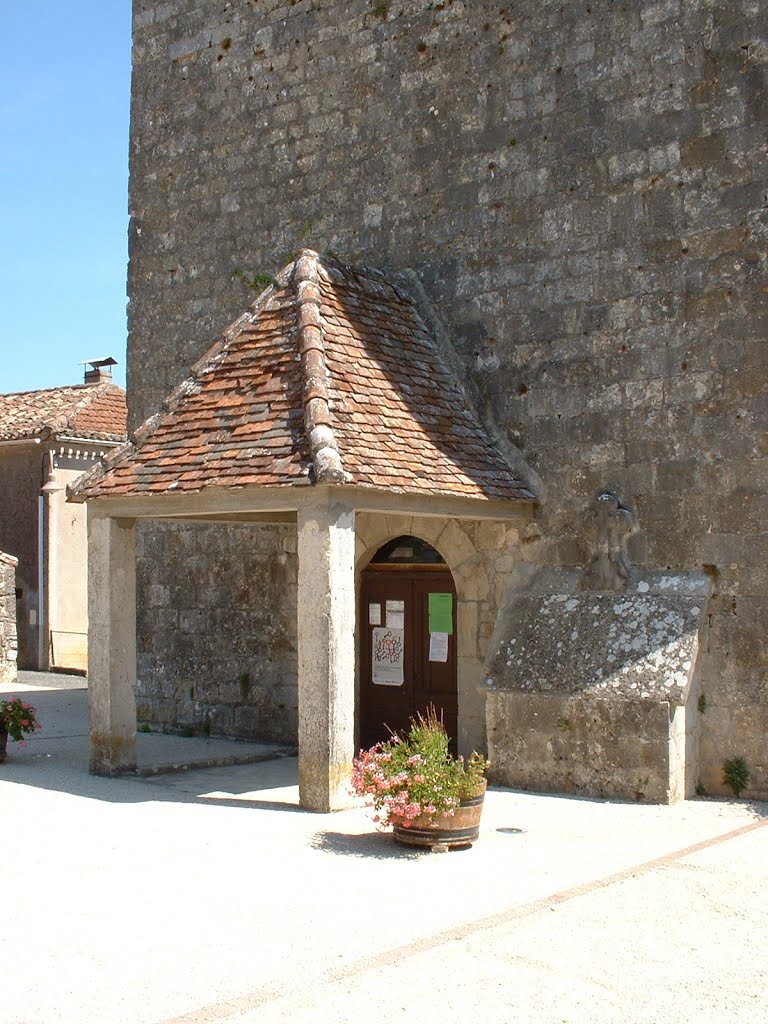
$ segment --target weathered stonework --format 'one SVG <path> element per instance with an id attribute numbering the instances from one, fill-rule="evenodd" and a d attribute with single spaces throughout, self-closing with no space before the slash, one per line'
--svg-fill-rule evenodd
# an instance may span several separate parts
<path id="1" fill-rule="evenodd" d="M 686 796 L 684 758 L 686 743 L 684 717 L 663 701 L 561 697 L 548 694 L 526 695 L 494 692 L 488 694 L 489 752 L 492 759 L 491 778 L 506 785 L 536 791 L 665 803 L 675 802 Z"/>
<path id="2" fill-rule="evenodd" d="M 0 551 L 0 683 L 14 683 L 17 673 L 17 638 L 15 584 L 15 574 L 17 559 Z"/>
<path id="3" fill-rule="evenodd" d="M 183 729 L 291 743 L 297 742 L 297 664 L 296 660 L 297 538 L 295 527 L 218 526 L 174 523 L 170 524 L 143 523 L 138 530 L 137 584 L 146 595 L 138 610 L 138 720 L 154 728 Z M 438 549 L 453 572 L 458 598 L 458 667 L 461 713 L 460 749 L 465 752 L 486 747 L 484 696 L 480 691 L 491 633 L 515 566 L 525 559 L 528 545 L 520 538 L 525 528 L 513 524 L 427 517 L 359 513 L 355 519 L 357 576 L 385 542 L 403 534 L 420 536 Z"/>
<path id="4" fill-rule="evenodd" d="M 584 589 L 589 576 L 573 570 L 526 571 L 519 568 L 497 621 L 486 674 L 489 753 L 495 778 L 505 784 L 548 791 L 562 791 L 645 800 L 671 802 L 693 794 L 698 781 L 697 743 L 700 726 L 698 656 L 700 639 L 706 632 L 705 609 L 711 587 L 704 575 L 664 573 L 639 574 L 634 583 L 619 593 Z"/>
<path id="5" fill-rule="evenodd" d="M 137 682 L 137 713 L 139 721 L 156 727 L 295 744 L 297 731 L 296 604 L 297 569 L 295 527 L 247 525 L 153 524 L 139 526 L 137 549 L 137 584 L 144 596 L 138 605 Z"/>
<path id="6" fill-rule="evenodd" d="M 713 584 L 699 664 L 708 709 L 701 721 L 699 781 L 707 792 L 722 792 L 723 758 L 743 755 L 751 770 L 750 796 L 768 796 L 768 650 L 768 514 L 765 440 L 767 172 L 768 51 L 761 0 L 566 4 L 552 0 L 388 3 L 267 0 L 238 5 L 202 0 L 135 0 L 132 118 L 129 403 L 133 426 L 150 413 L 260 286 L 258 276 L 272 273 L 303 244 L 357 261 L 414 271 L 490 431 L 517 446 L 547 486 L 539 526 L 527 536 L 526 557 L 550 565 L 585 566 L 589 558 L 583 508 L 600 490 L 616 491 L 636 509 L 641 528 L 627 543 L 633 561 L 646 567 L 707 572 Z M 494 627 L 481 597 L 466 606 L 479 616 L 476 644 Z M 227 657 L 230 632 L 209 646 L 212 662 Z M 480 565 L 467 586 L 485 592 Z M 264 616 L 265 606 L 257 595 L 249 615 Z"/>

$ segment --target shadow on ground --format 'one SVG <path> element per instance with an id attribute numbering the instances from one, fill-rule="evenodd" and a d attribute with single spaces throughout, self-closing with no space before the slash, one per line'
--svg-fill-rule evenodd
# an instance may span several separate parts
<path id="1" fill-rule="evenodd" d="M 87 685 L 83 677 L 55 677 L 49 689 L 49 675 L 39 687 L 25 688 L 35 673 L 22 673 L 16 688 L 1 687 L 0 696 L 18 696 L 36 707 L 43 729 L 23 747 L 9 741 L 7 761 L 0 765 L 0 783 L 19 784 L 111 803 L 170 802 L 306 814 L 314 814 L 298 806 L 298 767 L 296 758 L 287 749 L 268 744 L 251 744 L 213 738 L 185 738 L 157 734 L 139 735 L 140 757 L 142 743 L 155 747 L 155 760 L 160 766 L 158 773 L 115 777 L 92 776 L 88 769 Z M 317 849 L 348 856 L 393 858 L 423 855 L 393 845 L 389 835 L 375 833 L 358 836 L 323 830 L 314 837 Z M 746 799 L 701 797 L 696 800 L 741 804 L 757 820 L 768 819 L 768 802 Z M 225 764 L 199 766 L 211 759 L 211 753 L 232 755 Z M 601 804 L 592 798 L 546 794 L 554 799 Z M 250 748 L 249 763 L 238 763 L 231 759 Z M 168 762 L 178 762 L 173 771 L 168 771 Z"/>
<path id="2" fill-rule="evenodd" d="M 332 854 L 370 859 L 390 860 L 399 859 L 415 859 L 432 853 L 428 850 L 417 850 L 397 845 L 388 833 L 376 832 L 357 835 L 325 830 L 316 832 L 309 844 L 315 849 Z"/>
<path id="3" fill-rule="evenodd" d="M 156 734 L 138 734 L 140 773 L 111 777 L 92 776 L 88 767 L 87 688 L 84 680 L 71 681 L 56 683 L 55 688 L 24 688 L 22 678 L 16 688 L 3 687 L 2 696 L 17 696 L 35 706 L 42 729 L 23 746 L 9 740 L 7 760 L 0 766 L 0 781 L 114 803 L 165 801 L 307 813 L 298 807 L 297 762 L 287 749 L 269 744 L 255 744 L 201 737 L 186 738 Z"/>

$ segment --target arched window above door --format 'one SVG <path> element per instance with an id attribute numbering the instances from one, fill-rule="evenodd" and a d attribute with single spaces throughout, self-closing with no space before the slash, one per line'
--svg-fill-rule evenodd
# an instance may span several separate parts
<path id="1" fill-rule="evenodd" d="M 415 566 L 416 565 L 445 566 L 445 561 L 438 551 L 425 541 L 417 537 L 408 535 L 401 535 L 388 542 L 378 549 L 372 558 L 369 564 L 374 566 L 398 564 Z"/>

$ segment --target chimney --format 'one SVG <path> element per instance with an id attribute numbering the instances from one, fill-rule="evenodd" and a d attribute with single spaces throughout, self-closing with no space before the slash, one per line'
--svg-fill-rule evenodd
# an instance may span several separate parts
<path id="1" fill-rule="evenodd" d="M 81 365 L 91 367 L 85 370 L 84 379 L 84 384 L 97 384 L 112 381 L 112 376 L 111 367 L 116 364 L 116 360 L 111 357 L 91 359 L 82 362 Z"/>

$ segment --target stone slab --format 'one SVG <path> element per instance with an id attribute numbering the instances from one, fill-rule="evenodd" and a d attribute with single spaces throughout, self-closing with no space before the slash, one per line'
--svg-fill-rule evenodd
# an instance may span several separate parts
<path id="1" fill-rule="evenodd" d="M 693 675 L 698 646 L 698 634 L 704 620 L 708 590 L 707 578 L 697 574 L 639 573 L 631 585 L 622 591 L 596 592 L 581 588 L 582 575 L 576 570 L 544 571 L 519 590 L 520 579 L 513 579 L 495 630 L 485 680 L 488 688 L 526 693 L 587 694 L 594 696 L 654 699 L 677 705 L 685 703 Z"/>

